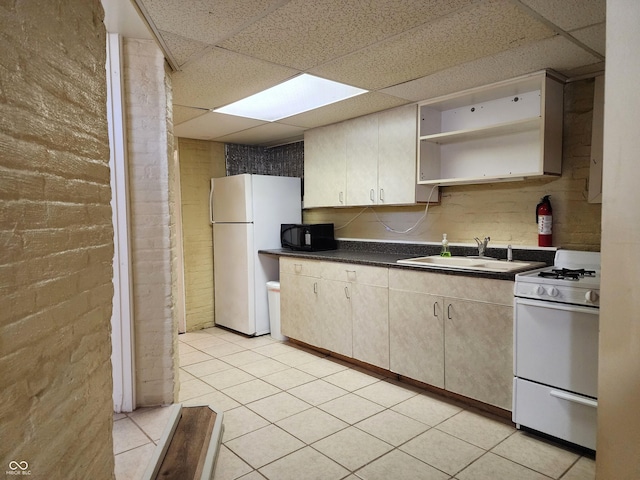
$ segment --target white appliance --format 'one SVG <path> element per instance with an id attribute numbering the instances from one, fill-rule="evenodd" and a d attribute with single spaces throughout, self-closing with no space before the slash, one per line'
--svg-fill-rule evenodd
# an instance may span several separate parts
<path id="1" fill-rule="evenodd" d="M 596 449 L 598 347 L 599 317 L 600 254 L 596 252 L 584 252 L 560 250 L 556 254 L 553 266 L 517 274 L 514 289 L 514 390 L 512 419 L 518 428 L 524 426 L 593 450 Z"/>
<path id="2" fill-rule="evenodd" d="M 247 335 L 262 335 L 270 332 L 266 282 L 279 279 L 278 258 L 258 254 L 259 250 L 280 248 L 280 224 L 285 223 L 301 223 L 301 182 L 299 178 L 243 174 L 211 179 L 210 220 L 213 226 L 215 323 Z"/>

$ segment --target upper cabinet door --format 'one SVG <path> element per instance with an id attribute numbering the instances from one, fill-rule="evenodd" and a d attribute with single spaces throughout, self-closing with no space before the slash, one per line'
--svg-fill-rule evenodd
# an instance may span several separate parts
<path id="1" fill-rule="evenodd" d="M 378 119 L 377 115 L 366 115 L 344 123 L 346 137 L 347 205 L 356 206 L 377 205 L 378 201 Z"/>
<path id="2" fill-rule="evenodd" d="M 432 202 L 438 200 L 438 191 L 433 186 L 417 185 L 416 157 L 417 105 L 408 105 L 323 127 L 305 131 L 305 187 L 304 208 L 342 206 L 404 205 L 427 201 L 430 193 Z"/>
<path id="3" fill-rule="evenodd" d="M 340 206 L 346 206 L 346 167 L 345 130 L 341 124 L 334 124 L 310 130 L 305 132 L 304 141 L 304 208 Z"/>
<path id="4" fill-rule="evenodd" d="M 379 138 L 378 145 L 378 204 L 407 204 L 416 202 L 416 147 L 417 125 L 417 108 L 414 104 L 378 113 Z"/>

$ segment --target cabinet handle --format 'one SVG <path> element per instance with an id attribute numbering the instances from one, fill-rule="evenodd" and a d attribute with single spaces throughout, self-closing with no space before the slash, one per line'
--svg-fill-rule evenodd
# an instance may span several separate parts
<path id="1" fill-rule="evenodd" d="M 342 204 L 344 203 L 343 198 L 343 191 L 340 191 L 339 194 L 339 203 Z"/>
<path id="2" fill-rule="evenodd" d="M 313 287 L 314 294 L 317 294 L 318 292 L 317 286 L 318 286 L 317 282 L 314 282 Z"/>
<path id="3" fill-rule="evenodd" d="M 301 273 L 302 269 L 302 264 L 294 264 L 295 273 Z"/>
<path id="4" fill-rule="evenodd" d="M 356 271 L 354 270 L 345 270 L 345 271 L 347 274 L 347 280 L 351 281 L 355 281 L 356 279 Z"/>
<path id="5" fill-rule="evenodd" d="M 370 192 L 370 198 L 371 202 L 374 202 L 375 200 L 375 193 L 374 189 L 371 189 Z"/>
<path id="6" fill-rule="evenodd" d="M 348 287 L 346 287 L 344 288 L 345 292 L 345 295 L 347 299 L 351 299 L 350 298 Z"/>
<path id="7" fill-rule="evenodd" d="M 438 302 L 434 302 L 433 309 L 433 315 L 434 317 L 438 317 L 436 309 L 437 305 L 438 307 Z"/>
<path id="8" fill-rule="evenodd" d="M 379 198 L 382 203 L 384 200 L 384 189 L 380 188 L 382 189 L 380 189 Z"/>
<path id="9" fill-rule="evenodd" d="M 449 304 L 447 307 L 447 316 L 450 321 L 452 318 L 450 312 L 451 306 L 453 305 Z"/>

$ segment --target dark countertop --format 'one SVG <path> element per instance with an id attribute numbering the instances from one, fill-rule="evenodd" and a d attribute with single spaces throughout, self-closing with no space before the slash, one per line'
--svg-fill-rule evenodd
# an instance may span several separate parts
<path id="1" fill-rule="evenodd" d="M 426 271 L 443 274 L 485 278 L 513 281 L 516 273 L 501 273 L 481 271 L 469 271 L 448 269 L 435 266 L 414 266 L 403 264 L 398 264 L 396 260 L 433 255 L 438 255 L 440 251 L 440 245 L 392 243 L 353 241 L 338 241 L 338 249 L 334 250 L 310 252 L 285 249 L 279 249 L 259 250 L 261 254 L 356 264 Z M 513 260 L 543 262 L 549 265 L 553 264 L 554 250 L 519 249 L 513 249 Z M 452 255 L 457 256 L 477 255 L 477 249 L 463 246 L 451 246 Z M 506 248 L 487 248 L 487 256 L 502 259 L 506 259 Z"/>

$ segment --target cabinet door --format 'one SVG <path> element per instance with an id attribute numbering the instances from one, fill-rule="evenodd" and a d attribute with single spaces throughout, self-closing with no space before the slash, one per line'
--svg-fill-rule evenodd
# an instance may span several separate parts
<path id="1" fill-rule="evenodd" d="M 318 293 L 319 285 L 319 278 L 304 276 L 281 272 L 280 278 L 281 290 L 281 329 L 283 334 L 291 338 L 319 347 L 321 343 L 321 330 L 317 320 L 317 314 L 320 302 Z"/>
<path id="2" fill-rule="evenodd" d="M 378 153 L 378 204 L 407 204 L 416 202 L 416 154 L 417 112 L 415 104 L 378 113 L 379 132 Z"/>
<path id="3" fill-rule="evenodd" d="M 389 323 L 390 367 L 391 371 L 435 386 L 444 389 L 444 351 L 443 298 L 433 295 L 395 290 L 389 290 Z"/>
<path id="4" fill-rule="evenodd" d="M 353 206 L 376 205 L 378 200 L 378 115 L 368 115 L 344 122 L 346 139 L 347 205 Z"/>
<path id="5" fill-rule="evenodd" d="M 325 127 L 308 130 L 304 137 L 304 208 L 319 207 L 344 206 L 346 201 L 346 164 L 345 141 L 345 130 L 342 124 L 333 124 Z"/>
<path id="6" fill-rule="evenodd" d="M 352 307 L 353 341 L 353 354 L 354 358 L 385 369 L 389 369 L 389 326 L 388 303 L 388 289 L 384 287 L 356 284 L 352 284 Z"/>
<path id="7" fill-rule="evenodd" d="M 352 334 L 351 311 L 351 284 L 347 282 L 335 281 L 322 279 L 319 285 L 321 304 L 318 313 L 317 322 L 321 330 L 322 349 L 323 348 L 352 358 Z"/>
<path id="8" fill-rule="evenodd" d="M 444 310 L 445 320 L 445 388 L 450 391 L 488 403 L 508 410 L 512 410 L 513 354 L 513 307 L 509 306 L 445 298 Z"/>

